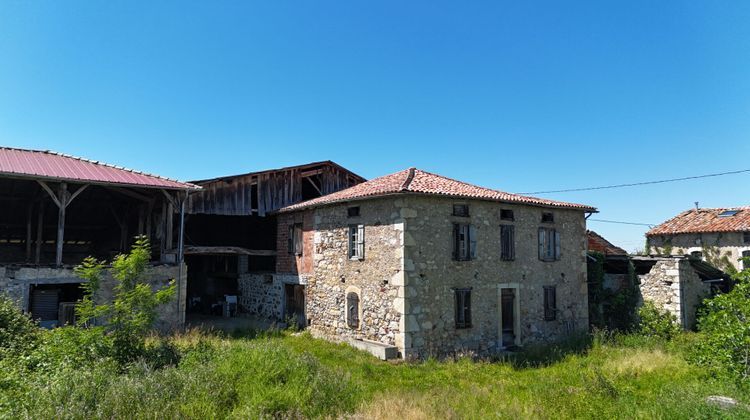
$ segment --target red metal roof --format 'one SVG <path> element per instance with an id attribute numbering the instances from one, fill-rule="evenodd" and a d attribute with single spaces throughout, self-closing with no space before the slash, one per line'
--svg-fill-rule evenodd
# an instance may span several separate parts
<path id="1" fill-rule="evenodd" d="M 31 150 L 6 147 L 0 147 L 0 176 L 20 177 L 35 179 L 48 179 L 61 181 L 128 186 L 147 188 L 176 189 L 200 189 L 195 185 L 103 163 L 48 151 Z"/>
<path id="2" fill-rule="evenodd" d="M 561 208 L 576 209 L 595 212 L 595 208 L 590 206 L 525 196 L 485 188 L 462 182 L 414 168 L 410 168 L 398 172 L 368 181 L 334 193 L 283 208 L 279 212 L 285 212 L 340 202 L 395 194 L 412 193 L 474 199 Z"/>
<path id="3" fill-rule="evenodd" d="M 722 208 L 711 208 L 693 209 L 685 211 L 673 218 L 649 230 L 645 235 L 649 236 L 668 234 L 691 233 L 726 232 L 735 232 L 750 231 L 750 206 L 744 207 Z M 738 211 L 733 215 L 724 217 L 718 216 L 722 213 L 727 211 Z"/>
<path id="4" fill-rule="evenodd" d="M 627 255 L 627 252 L 623 249 L 616 246 L 595 232 L 590 230 L 587 231 L 588 246 L 588 250 L 592 252 L 598 252 L 605 255 Z"/>

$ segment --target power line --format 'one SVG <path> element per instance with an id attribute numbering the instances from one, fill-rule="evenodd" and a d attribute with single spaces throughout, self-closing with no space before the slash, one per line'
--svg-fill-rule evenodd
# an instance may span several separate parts
<path id="1" fill-rule="evenodd" d="M 718 173 L 677 178 L 661 180 L 630 183 L 612 185 L 592 187 L 544 191 L 526 192 L 518 194 L 527 194 L 532 195 L 537 194 L 546 194 L 568 192 L 574 192 L 596 190 L 619 188 L 646 185 L 665 183 L 688 180 L 736 174 L 750 172 L 750 168 L 741 170 Z"/>
<path id="2" fill-rule="evenodd" d="M 611 220 L 595 219 L 586 219 L 589 221 L 601 222 L 606 223 L 622 224 L 629 225 L 634 225 L 652 227 L 656 224 L 640 223 L 633 222 L 615 221 Z"/>

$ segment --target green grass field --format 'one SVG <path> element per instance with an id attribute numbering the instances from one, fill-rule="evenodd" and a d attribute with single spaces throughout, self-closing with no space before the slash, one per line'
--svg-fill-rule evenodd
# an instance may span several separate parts
<path id="1" fill-rule="evenodd" d="M 57 338 L 81 332 L 55 332 L 43 352 L 26 360 L 4 360 L 0 366 L 0 409 L 6 418 L 249 418 L 268 417 L 440 418 L 750 418 L 750 412 L 742 408 L 724 410 L 705 404 L 708 395 L 726 395 L 750 403 L 750 397 L 730 381 L 714 378 L 684 361 L 678 346 L 689 346 L 689 336 L 680 344 L 665 345 L 630 335 L 576 346 L 573 352 L 561 347 L 528 352 L 518 359 L 492 362 L 463 359 L 452 361 L 428 361 L 420 363 L 384 362 L 349 347 L 310 338 L 308 334 L 279 333 L 256 335 L 251 333 L 222 336 L 194 331 L 162 341 L 154 340 L 153 360 L 136 364 L 123 373 L 108 359 L 90 360 L 85 352 L 97 344 L 67 337 L 64 342 L 76 341 L 77 354 L 73 357 L 54 343 Z"/>

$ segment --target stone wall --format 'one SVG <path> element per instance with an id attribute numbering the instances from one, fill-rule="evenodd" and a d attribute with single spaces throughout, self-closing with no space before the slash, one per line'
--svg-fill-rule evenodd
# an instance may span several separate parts
<path id="1" fill-rule="evenodd" d="M 675 315 L 682 328 L 687 329 L 694 329 L 696 321 L 696 311 L 702 300 L 710 295 L 710 285 L 702 282 L 700 278 L 690 264 L 689 260 L 682 258 L 673 258 L 658 261 L 647 274 L 639 276 L 641 300 L 653 302 L 659 308 L 665 310 Z"/>
<path id="2" fill-rule="evenodd" d="M 434 197 L 409 196 L 395 201 L 405 219 L 405 294 L 408 298 L 405 310 L 405 356 L 439 355 L 467 351 L 486 353 L 496 351 L 500 338 L 500 288 L 517 288 L 520 337 L 520 344 L 560 339 L 574 330 L 588 330 L 586 269 L 586 231 L 583 211 L 554 209 L 471 200 L 465 201 Z M 476 258 L 470 261 L 454 261 L 452 254 L 452 223 L 470 223 L 475 227 L 477 238 Z M 538 258 L 538 231 L 540 227 L 555 228 L 561 235 L 561 256 L 559 261 L 545 262 Z M 456 329 L 454 288 L 471 288 L 472 328 Z M 515 225 L 515 260 L 501 261 L 500 224 Z M 543 286 L 556 286 L 557 315 L 554 321 L 544 320 Z M 452 215 L 453 204 L 469 204 L 469 217 L 456 217 Z M 514 221 L 501 220 L 500 209 L 513 210 Z M 554 223 L 541 223 L 542 212 L 554 213 Z"/>
<path id="3" fill-rule="evenodd" d="M 670 235 L 658 235 L 649 237 L 650 253 L 655 254 L 667 254 L 677 256 L 689 255 L 694 252 L 704 252 L 704 247 L 716 248 L 720 253 L 721 256 L 726 256 L 730 262 L 736 269 L 745 269 L 739 261 L 744 251 L 750 251 L 750 243 L 744 243 L 744 237 L 742 232 L 722 232 L 720 233 L 697 233 Z"/>
<path id="4" fill-rule="evenodd" d="M 29 306 L 30 287 L 35 284 L 50 284 L 79 283 L 84 282 L 69 268 L 33 267 L 0 267 L 0 291 L 16 301 L 20 309 L 27 311 Z M 183 263 L 181 272 L 178 265 L 153 265 L 147 268 L 146 277 L 151 285 L 155 288 L 166 286 L 171 280 L 176 279 L 176 295 L 174 300 L 168 304 L 160 306 L 157 310 L 159 315 L 157 321 L 156 328 L 163 331 L 167 331 L 178 328 L 184 325 L 184 319 L 186 299 L 186 288 L 187 268 Z M 101 301 L 111 300 L 115 281 L 108 272 L 105 272 L 97 299 Z"/>
<path id="5" fill-rule="evenodd" d="M 240 275 L 238 279 L 239 297 L 239 304 L 243 312 L 257 315 L 271 320 L 284 321 L 285 301 L 284 284 L 307 284 L 307 276 L 304 275 L 300 276 L 291 274 L 271 273 L 250 273 Z"/>
<path id="6" fill-rule="evenodd" d="M 399 210 L 390 198 L 383 198 L 351 203 L 360 207 L 360 217 L 348 217 L 346 204 L 330 206 L 306 211 L 314 215 L 313 256 L 313 273 L 306 288 L 306 311 L 311 330 L 314 334 L 336 340 L 353 338 L 366 339 L 392 345 L 404 342 L 400 337 L 401 313 L 403 309 L 403 274 L 403 222 Z M 348 255 L 348 239 L 349 225 L 363 224 L 365 245 L 364 260 L 350 259 Z M 346 325 L 346 294 L 351 291 L 359 293 L 360 311 L 360 326 L 354 330 Z"/>

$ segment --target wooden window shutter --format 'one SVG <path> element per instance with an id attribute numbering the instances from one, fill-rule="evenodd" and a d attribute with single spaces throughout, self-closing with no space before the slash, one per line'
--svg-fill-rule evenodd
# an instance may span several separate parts
<path id="1" fill-rule="evenodd" d="M 293 254 L 295 250 L 294 249 L 294 224 L 290 224 L 288 228 L 288 252 L 289 254 Z"/>
<path id="2" fill-rule="evenodd" d="M 477 246 L 476 229 L 474 225 L 468 225 L 467 234 L 468 234 L 469 250 L 468 258 L 466 258 L 471 260 L 476 259 Z"/>
<path id="3" fill-rule="evenodd" d="M 538 245 L 539 259 L 541 260 L 545 260 L 545 236 L 546 232 L 544 228 L 540 228 L 538 232 Z"/>
<path id="4" fill-rule="evenodd" d="M 294 253 L 297 255 L 303 255 L 303 230 L 301 224 L 294 225 Z"/>
<path id="5" fill-rule="evenodd" d="M 365 242 L 365 238 L 364 225 L 357 225 L 357 241 L 356 245 L 357 247 L 356 252 L 357 250 L 357 256 L 360 260 L 364 259 Z"/>
<path id="6" fill-rule="evenodd" d="M 554 232 L 554 258 L 555 260 L 559 260 L 561 255 L 561 251 L 560 234 L 556 229 Z"/>
<path id="7" fill-rule="evenodd" d="M 556 305 L 556 286 L 544 286 L 544 316 L 545 320 L 550 321 L 556 319 L 556 314 L 557 310 Z"/>

